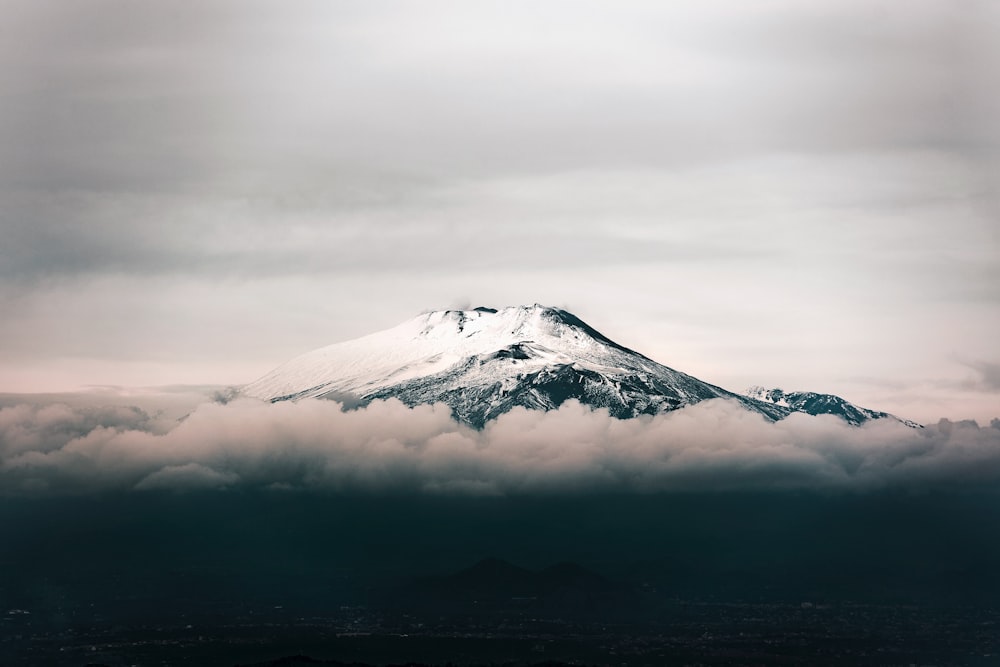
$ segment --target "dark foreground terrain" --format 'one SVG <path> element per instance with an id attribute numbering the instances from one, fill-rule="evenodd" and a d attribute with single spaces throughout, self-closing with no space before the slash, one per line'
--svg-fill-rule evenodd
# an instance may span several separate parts
<path id="1" fill-rule="evenodd" d="M 932 609 L 908 606 L 850 604 L 812 606 L 771 603 L 715 603 L 678 601 L 675 609 L 643 624 L 585 622 L 513 613 L 476 617 L 423 617 L 356 608 L 338 609 L 325 616 L 298 617 L 272 609 L 198 622 L 193 618 L 180 618 L 173 624 L 137 624 L 81 623 L 59 630 L 39 630 L 25 623 L 5 627 L 3 664 L 94 665 L 301 665 L 319 663 L 473 665 L 591 664 L 595 665 L 794 664 L 837 665 L 1000 665 L 1000 613 L 971 609 Z"/>
<path id="2" fill-rule="evenodd" d="M 133 494 L 103 497 L 0 500 L 0 665 L 277 665 L 336 664 L 674 664 L 1000 665 L 1000 503 L 995 493 L 983 490 L 919 495 L 712 494 L 495 498 L 348 496 L 285 493 Z"/>

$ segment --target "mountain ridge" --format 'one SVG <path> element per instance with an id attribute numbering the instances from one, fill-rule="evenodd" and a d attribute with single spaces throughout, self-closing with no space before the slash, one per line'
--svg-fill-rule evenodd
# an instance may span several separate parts
<path id="1" fill-rule="evenodd" d="M 890 418 L 897 420 L 910 427 L 923 428 L 923 426 L 910 420 L 901 418 L 886 412 L 873 410 L 859 406 L 835 395 L 804 391 L 785 391 L 780 388 L 767 389 L 759 385 L 753 385 L 746 390 L 745 395 L 756 400 L 786 407 L 795 412 L 802 412 L 813 415 L 828 414 L 836 415 L 853 425 L 858 426 L 870 420 Z"/>

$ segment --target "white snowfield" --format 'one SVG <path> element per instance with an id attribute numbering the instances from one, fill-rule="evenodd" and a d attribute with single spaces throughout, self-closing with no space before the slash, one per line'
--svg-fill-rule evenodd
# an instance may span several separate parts
<path id="1" fill-rule="evenodd" d="M 618 374 L 640 372 L 659 374 L 664 367 L 605 339 L 596 338 L 593 331 L 564 311 L 535 304 L 500 309 L 448 310 L 422 314 L 395 327 L 360 338 L 324 347 L 295 358 L 242 389 L 245 395 L 266 400 L 313 397 L 340 392 L 363 396 L 412 380 L 438 374 L 464 365 L 471 358 L 500 362 L 480 364 L 465 370 L 462 380 L 466 383 L 504 382 L 542 368 L 568 364 L 605 374 Z M 491 357 L 514 346 L 520 346 L 511 356 Z"/>

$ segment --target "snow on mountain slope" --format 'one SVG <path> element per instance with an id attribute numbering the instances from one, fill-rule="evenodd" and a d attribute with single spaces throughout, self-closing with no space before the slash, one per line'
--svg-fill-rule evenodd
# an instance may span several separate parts
<path id="1" fill-rule="evenodd" d="M 315 350 L 289 361 L 243 389 L 244 395 L 275 401 L 314 397 L 348 398 L 363 403 L 374 399 L 394 397 L 409 405 L 443 401 L 451 407 L 456 418 L 477 428 L 515 406 L 548 410 L 573 397 L 587 405 L 608 408 L 612 415 L 622 418 L 668 411 L 711 398 L 730 398 L 774 421 L 788 415 L 788 409 L 735 394 L 655 362 L 638 353 L 616 344 L 569 312 L 537 305 L 510 308 L 437 311 L 423 314 L 386 331 Z"/>
<path id="2" fill-rule="evenodd" d="M 833 414 L 853 425 L 860 425 L 868 420 L 888 418 L 896 420 L 915 428 L 923 428 L 920 424 L 894 416 L 888 413 L 872 410 L 858 406 L 838 396 L 811 392 L 786 392 L 778 388 L 770 389 L 754 385 L 747 390 L 746 395 L 751 398 L 795 411 L 814 415 Z"/>
<path id="3" fill-rule="evenodd" d="M 450 406 L 456 419 L 477 428 L 517 406 L 543 410 L 555 409 L 571 397 L 588 406 L 605 408 L 618 419 L 666 412 L 712 398 L 729 398 L 770 420 L 779 420 L 794 412 L 834 414 L 857 426 L 871 419 L 896 418 L 889 414 L 861 408 L 833 395 L 752 388 L 747 395 L 736 394 L 663 365 L 614 342 L 567 311 L 536 305 L 497 309 L 450 310 L 425 313 L 388 330 L 321 348 L 297 357 L 243 388 L 244 395 L 271 401 L 294 400 L 305 398 L 335 398 L 350 405 L 394 397 L 409 405 L 442 402 Z"/>

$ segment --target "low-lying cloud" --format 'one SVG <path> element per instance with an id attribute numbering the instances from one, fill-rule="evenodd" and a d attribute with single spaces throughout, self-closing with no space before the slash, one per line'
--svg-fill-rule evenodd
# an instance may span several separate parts
<path id="1" fill-rule="evenodd" d="M 987 426 L 944 420 L 919 430 L 885 419 L 854 428 L 832 416 L 795 415 L 773 424 L 729 401 L 713 400 L 655 417 L 619 420 L 570 400 L 551 413 L 516 409 L 476 431 L 455 422 L 444 404 L 408 407 L 395 400 L 378 401 L 360 409 L 346 410 L 338 402 L 315 400 L 271 404 L 243 398 L 227 403 L 204 403 L 179 421 L 167 423 L 139 408 L 20 403 L 0 409 L 0 489 L 7 495 L 87 493 L 108 490 L 188 490 L 254 488 L 281 491 L 307 490 L 492 495 L 552 493 L 709 491 L 765 489 L 814 489 L 836 491 L 965 487 L 1000 482 L 1000 419 Z"/>

